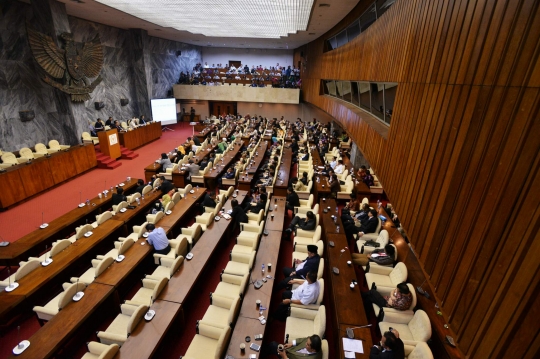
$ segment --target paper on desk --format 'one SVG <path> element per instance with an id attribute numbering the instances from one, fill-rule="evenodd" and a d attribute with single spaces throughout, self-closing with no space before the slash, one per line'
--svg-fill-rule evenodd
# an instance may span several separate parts
<path id="1" fill-rule="evenodd" d="M 360 353 L 364 353 L 363 348 L 362 341 L 347 338 L 343 338 L 343 348 L 346 353 L 348 351 Z"/>
<path id="2" fill-rule="evenodd" d="M 344 357 L 347 358 L 356 358 L 355 352 L 345 351 L 344 354 L 345 354 Z"/>

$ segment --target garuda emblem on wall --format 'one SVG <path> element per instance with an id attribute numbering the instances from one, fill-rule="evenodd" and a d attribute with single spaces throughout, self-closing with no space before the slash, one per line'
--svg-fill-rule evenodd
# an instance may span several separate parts
<path id="1" fill-rule="evenodd" d="M 27 31 L 30 45 L 34 58 L 47 74 L 42 79 L 50 85 L 62 91 L 71 95 L 72 102 L 82 102 L 90 99 L 90 94 L 102 80 L 100 74 L 103 63 L 103 51 L 98 34 L 92 40 L 83 44 L 82 48 L 75 43 L 70 33 L 62 33 L 60 36 L 65 43 L 65 49 L 58 48 L 52 38 L 36 31 L 27 26 Z M 95 78 L 94 82 L 90 82 L 89 78 Z"/>

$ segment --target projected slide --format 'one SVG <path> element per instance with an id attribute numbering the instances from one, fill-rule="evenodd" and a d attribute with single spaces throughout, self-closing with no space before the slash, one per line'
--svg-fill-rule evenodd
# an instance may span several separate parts
<path id="1" fill-rule="evenodd" d="M 173 97 L 172 99 L 151 99 L 152 117 L 153 121 L 158 121 L 165 125 L 175 124 L 177 122 L 176 105 L 176 101 Z"/>

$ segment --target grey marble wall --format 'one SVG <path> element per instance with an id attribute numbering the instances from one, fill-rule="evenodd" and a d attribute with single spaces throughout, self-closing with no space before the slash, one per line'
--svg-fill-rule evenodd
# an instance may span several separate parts
<path id="1" fill-rule="evenodd" d="M 59 93 L 39 79 L 40 67 L 33 59 L 27 40 L 25 24 L 27 20 L 39 31 L 47 31 L 34 14 L 36 6 L 13 0 L 2 0 L 0 8 L 0 150 L 14 151 L 24 147 L 31 147 L 39 142 L 46 143 L 51 139 L 58 139 L 61 143 L 74 144 L 79 141 L 80 134 L 88 129 L 88 125 L 99 117 L 106 119 L 109 115 L 120 120 L 143 114 L 150 116 L 150 98 L 164 98 L 177 80 L 181 71 L 190 71 L 197 62 L 201 62 L 201 51 L 199 47 L 172 41 L 149 37 L 144 30 L 124 30 L 72 17 L 66 19 L 63 4 L 53 0 L 39 1 L 38 7 L 50 4 L 53 28 L 58 32 L 65 31 L 67 23 L 76 43 L 89 40 L 99 33 L 104 50 L 104 65 L 101 73 L 102 83 L 96 87 L 89 100 L 84 103 L 73 103 L 62 98 L 63 93 Z M 34 110 L 36 118 L 29 122 L 20 122 L 19 115 L 20 110 Z M 94 102 L 104 102 L 106 107 L 99 111 L 95 109 Z M 127 98 L 131 102 L 126 106 L 120 106 L 120 98 Z M 180 57 L 175 56 L 178 50 L 183 52 Z M 140 48 L 132 47 L 139 40 Z"/>

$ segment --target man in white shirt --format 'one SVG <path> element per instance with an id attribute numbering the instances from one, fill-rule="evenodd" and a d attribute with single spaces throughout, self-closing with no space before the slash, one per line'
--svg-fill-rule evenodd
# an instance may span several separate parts
<path id="1" fill-rule="evenodd" d="M 204 67 L 205 68 L 209 68 L 209 64 L 208 66 L 207 62 L 205 62 Z"/>
<path id="2" fill-rule="evenodd" d="M 306 276 L 306 280 L 300 279 L 294 279 L 290 280 L 289 284 L 300 284 L 299 287 L 291 291 L 286 290 L 282 294 L 282 302 L 272 316 L 276 319 L 282 321 L 286 320 L 289 308 L 291 303 L 302 305 L 315 304 L 318 298 L 320 290 L 319 282 L 317 280 L 317 273 L 314 271 L 309 271 Z"/>
<path id="3" fill-rule="evenodd" d="M 161 254 L 168 254 L 171 249 L 168 239 L 162 227 L 156 229 L 154 224 L 148 223 L 145 228 L 149 234 L 146 240 L 148 243 L 154 247 L 154 252 Z"/>
<path id="4" fill-rule="evenodd" d="M 337 165 L 337 157 L 334 156 L 332 161 L 330 163 L 331 168 L 334 169 L 335 169 L 335 168 Z"/>
<path id="5" fill-rule="evenodd" d="M 345 171 L 345 167 L 342 160 L 339 160 L 337 165 L 335 166 L 334 171 L 337 174 L 341 175 Z"/>

